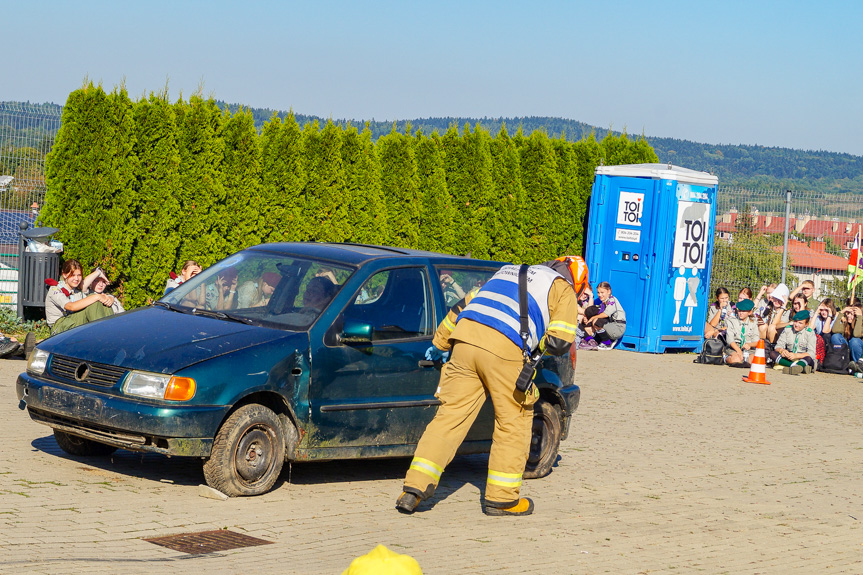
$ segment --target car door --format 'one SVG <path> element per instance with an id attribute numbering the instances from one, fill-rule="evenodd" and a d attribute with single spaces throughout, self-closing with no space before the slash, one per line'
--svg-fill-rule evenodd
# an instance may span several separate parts
<path id="1" fill-rule="evenodd" d="M 412 265 L 382 269 L 372 273 L 354 294 L 325 337 L 325 345 L 315 350 L 309 390 L 312 424 L 308 448 L 334 449 L 373 446 L 380 448 L 380 454 L 409 454 L 434 414 L 439 401 L 434 397 L 440 374 L 439 367 L 426 362 L 424 355 L 431 342 L 436 327 L 433 290 L 426 265 Z M 355 334 L 366 330 L 368 337 L 345 337 L 345 333 Z M 347 453 L 337 454 L 333 456 L 351 456 Z M 398 446 L 411 446 L 399 451 Z"/>

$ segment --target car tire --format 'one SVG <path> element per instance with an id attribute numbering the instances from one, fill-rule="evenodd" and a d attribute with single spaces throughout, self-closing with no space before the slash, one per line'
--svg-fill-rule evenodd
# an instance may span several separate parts
<path id="1" fill-rule="evenodd" d="M 560 407 L 542 399 L 534 404 L 534 416 L 532 424 L 530 449 L 523 477 L 527 479 L 541 478 L 549 474 L 557 459 L 561 437 L 561 414 Z"/>
<path id="2" fill-rule="evenodd" d="M 54 429 L 53 431 L 55 439 L 59 447 L 65 452 L 71 455 L 80 456 L 106 456 L 115 452 L 117 448 L 112 446 L 94 441 Z"/>
<path id="3" fill-rule="evenodd" d="M 220 428 L 215 438 L 210 457 L 204 464 L 203 469 L 206 482 L 209 486 L 231 497 L 260 495 L 270 490 L 278 478 L 285 459 L 285 437 L 282 425 L 278 417 L 271 409 L 259 404 L 249 404 L 241 407 L 231 414 Z"/>

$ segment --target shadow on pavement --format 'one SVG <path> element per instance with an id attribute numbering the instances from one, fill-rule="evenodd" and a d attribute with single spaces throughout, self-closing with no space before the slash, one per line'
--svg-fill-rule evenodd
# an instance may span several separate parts
<path id="1" fill-rule="evenodd" d="M 133 452 L 119 449 L 109 456 L 74 456 L 66 453 L 57 444 L 52 434 L 34 440 L 30 443 L 34 449 L 66 460 L 78 462 L 108 472 L 160 482 L 164 480 L 177 485 L 196 485 L 204 483 L 201 460 L 193 458 L 171 458 L 157 454 Z"/>

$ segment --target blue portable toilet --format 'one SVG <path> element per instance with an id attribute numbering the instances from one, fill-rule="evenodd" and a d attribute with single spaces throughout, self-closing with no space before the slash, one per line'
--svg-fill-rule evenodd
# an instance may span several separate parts
<path id="1" fill-rule="evenodd" d="M 590 200 L 586 258 L 592 285 L 606 280 L 611 284 L 614 297 L 620 302 L 626 314 L 626 331 L 617 347 L 642 352 L 662 353 L 669 349 L 700 351 L 703 343 L 704 324 L 710 300 L 709 291 L 714 234 L 718 178 L 710 174 L 667 164 L 633 164 L 597 167 Z"/>

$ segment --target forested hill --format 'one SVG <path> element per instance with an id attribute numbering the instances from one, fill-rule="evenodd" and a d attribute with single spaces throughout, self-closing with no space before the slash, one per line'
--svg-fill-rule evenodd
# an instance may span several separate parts
<path id="1" fill-rule="evenodd" d="M 683 167 L 711 172 L 719 176 L 720 184 L 756 188 L 807 190 L 823 193 L 863 193 L 863 156 L 820 151 L 809 151 L 752 145 L 714 145 L 670 138 L 653 137 L 644 134 L 662 162 L 669 162 Z M 609 130 L 573 120 L 547 117 L 493 118 L 444 117 L 394 121 L 368 121 L 374 139 L 393 130 L 404 132 L 409 124 L 413 131 L 420 130 L 427 134 L 437 131 L 442 134 L 452 125 L 456 125 L 461 133 L 467 123 L 472 128 L 478 124 L 495 135 L 504 123 L 511 135 L 521 128 L 526 135 L 537 129 L 544 130 L 552 137 L 564 136 L 573 142 L 594 133 L 597 139 L 602 139 Z M 246 108 L 252 113 L 258 130 L 276 113 L 283 118 L 288 112 L 262 108 Z M 294 114 L 301 125 L 317 120 L 322 127 L 327 119 L 303 114 Z M 367 122 L 363 120 L 334 119 L 335 123 L 342 125 L 349 123 L 362 128 Z M 240 106 L 218 101 L 219 106 L 235 112 Z M 0 138 L 6 128 L 0 125 Z"/>
<path id="2" fill-rule="evenodd" d="M 720 184 L 756 188 L 807 190 L 823 193 L 863 193 L 863 156 L 822 151 L 809 151 L 752 145 L 714 145 L 670 138 L 659 138 L 644 134 L 661 161 L 692 169 L 707 171 L 719 176 Z M 593 133 L 601 140 L 609 130 L 573 120 L 548 117 L 490 118 L 443 117 L 396 121 L 367 121 L 374 139 L 393 130 L 404 132 L 409 124 L 413 131 L 420 130 L 427 134 L 436 130 L 442 134 L 454 123 L 462 132 L 466 123 L 472 128 L 478 124 L 495 135 L 504 123 L 511 135 L 521 128 L 526 135 L 537 129 L 544 130 L 553 137 L 564 135 L 567 140 L 578 140 Z M 251 108 L 258 129 L 276 112 L 269 109 Z M 316 120 L 322 124 L 327 120 L 319 117 L 295 114 L 300 124 Z M 350 120 L 356 126 L 362 127 L 366 121 Z M 335 123 L 346 124 L 349 120 L 334 119 Z M 238 110 L 238 104 L 229 104 L 231 111 Z M 283 118 L 286 112 L 277 112 Z M 223 107 L 227 104 L 218 102 Z"/>

